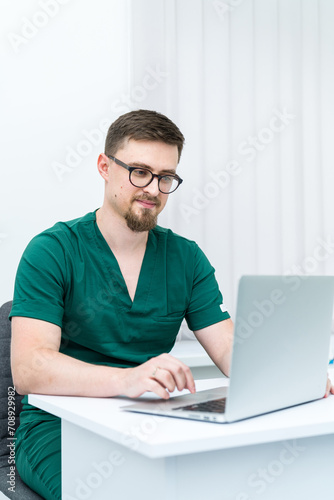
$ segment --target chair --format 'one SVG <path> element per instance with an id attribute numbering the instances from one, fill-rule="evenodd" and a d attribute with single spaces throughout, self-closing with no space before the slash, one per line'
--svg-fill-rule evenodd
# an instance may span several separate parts
<path id="1" fill-rule="evenodd" d="M 43 498 L 30 489 L 21 479 L 15 467 L 15 491 L 10 491 L 11 469 L 13 466 L 10 462 L 13 455 L 13 450 L 8 446 L 12 441 L 11 431 L 8 426 L 17 428 L 19 424 L 19 415 L 22 408 L 22 396 L 15 393 L 10 389 L 13 385 L 10 364 L 11 323 L 8 318 L 11 308 L 12 302 L 7 302 L 1 306 L 0 311 L 0 493 L 0 498 L 2 498 L 1 493 L 7 498 L 13 500 L 40 500 Z M 12 400 L 15 404 L 15 407 L 7 403 Z M 14 416 L 10 414 L 12 410 L 16 411 Z"/>

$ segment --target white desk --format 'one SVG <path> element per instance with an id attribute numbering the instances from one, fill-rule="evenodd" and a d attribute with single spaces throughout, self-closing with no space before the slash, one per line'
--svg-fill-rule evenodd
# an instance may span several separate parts
<path id="1" fill-rule="evenodd" d="M 120 398 L 104 399 L 61 397 L 32 395 L 28 397 L 30 403 L 62 418 L 63 500 L 93 499 L 98 500 L 117 499 L 174 500 L 202 499 L 215 500 L 324 500 L 333 498 L 334 442 L 334 396 L 315 402 L 232 424 L 217 424 L 128 413 L 119 409 L 130 401 Z M 226 384 L 226 378 L 197 382 L 197 390 Z"/>

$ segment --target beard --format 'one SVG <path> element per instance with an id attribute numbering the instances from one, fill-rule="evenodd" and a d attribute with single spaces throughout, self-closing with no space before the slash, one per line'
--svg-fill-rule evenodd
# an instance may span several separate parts
<path id="1" fill-rule="evenodd" d="M 141 209 L 139 214 L 135 213 L 132 208 L 132 203 L 125 215 L 125 220 L 129 229 L 135 232 L 140 232 L 149 231 L 153 229 L 157 224 L 158 214 L 152 213 L 152 209 L 145 208 Z M 142 200 L 146 200 L 155 202 L 157 209 L 161 204 L 159 199 L 146 196 L 139 198 Z M 133 203 L 137 199 L 139 199 L 138 197 L 133 199 Z"/>

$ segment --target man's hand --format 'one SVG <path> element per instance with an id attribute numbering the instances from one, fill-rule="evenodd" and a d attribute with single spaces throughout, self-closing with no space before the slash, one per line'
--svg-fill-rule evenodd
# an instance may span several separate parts
<path id="1" fill-rule="evenodd" d="M 139 366 L 134 368 L 127 368 L 123 369 L 122 382 L 123 389 L 122 394 L 132 398 L 137 397 L 148 391 L 154 392 L 155 394 L 164 399 L 169 399 L 169 393 L 174 391 L 176 388 L 180 391 L 187 388 L 192 394 L 196 391 L 195 384 L 190 368 L 186 365 L 169 354 L 163 354 L 153 358 Z"/>
<path id="2" fill-rule="evenodd" d="M 334 395 L 334 386 L 328 376 L 327 381 L 326 392 L 324 397 L 326 398 L 328 397 L 330 393 Z"/>

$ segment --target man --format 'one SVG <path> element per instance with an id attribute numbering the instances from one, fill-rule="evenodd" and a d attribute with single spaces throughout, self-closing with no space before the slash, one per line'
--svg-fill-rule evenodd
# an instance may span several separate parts
<path id="1" fill-rule="evenodd" d="M 104 201 L 101 208 L 79 219 L 56 225 L 40 234 L 31 241 L 23 255 L 18 269 L 12 312 L 12 373 L 17 391 L 22 394 L 36 393 L 74 396 L 107 397 L 122 395 L 136 397 L 150 390 L 165 400 L 176 389 L 195 392 L 195 385 L 190 369 L 168 353 L 172 348 L 183 318 L 217 366 L 228 376 L 233 332 L 232 321 L 222 305 L 222 297 L 217 285 L 211 265 L 195 243 L 157 226 L 157 217 L 166 205 L 168 197 L 182 182 L 176 171 L 183 147 L 184 137 L 174 123 L 164 116 L 152 111 L 140 110 L 124 114 L 112 124 L 107 135 L 105 152 L 98 157 L 98 170 L 105 183 Z M 61 499 L 60 419 L 28 405 L 25 397 L 16 442 L 16 463 L 22 479 L 45 499 Z"/>

